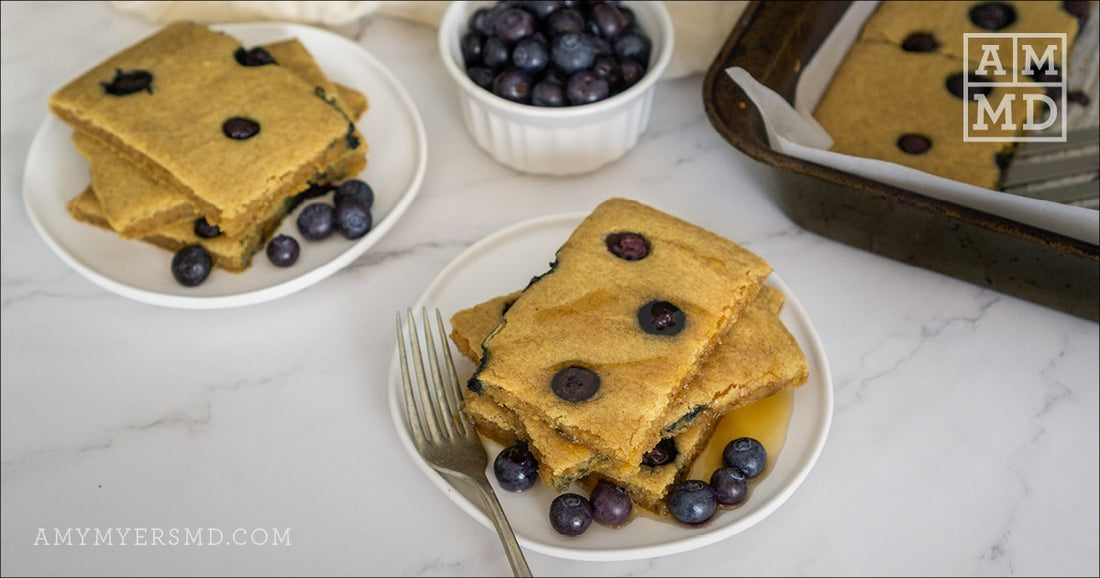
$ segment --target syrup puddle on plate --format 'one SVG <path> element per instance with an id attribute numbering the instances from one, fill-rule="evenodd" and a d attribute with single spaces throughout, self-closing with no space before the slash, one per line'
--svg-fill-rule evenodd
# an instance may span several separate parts
<path id="1" fill-rule="evenodd" d="M 794 388 L 786 387 L 772 395 L 740 408 L 729 411 L 721 418 L 705 448 L 696 459 L 686 478 L 709 481 L 712 473 L 723 466 L 722 459 L 723 450 L 730 441 L 742 437 L 752 437 L 761 442 L 765 448 L 767 455 L 766 469 L 757 478 L 762 479 L 770 471 L 784 444 L 793 410 Z"/>

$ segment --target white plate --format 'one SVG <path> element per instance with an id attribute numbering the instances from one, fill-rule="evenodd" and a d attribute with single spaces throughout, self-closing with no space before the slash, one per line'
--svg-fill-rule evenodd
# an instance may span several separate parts
<path id="1" fill-rule="evenodd" d="M 295 215 L 285 219 L 280 231 L 301 239 L 301 256 L 295 265 L 285 268 L 273 266 L 262 251 L 255 256 L 251 267 L 238 275 L 216 268 L 204 283 L 196 287 L 183 287 L 171 276 L 171 253 L 138 240 L 123 240 L 111 232 L 75 220 L 66 210 L 66 203 L 84 190 L 90 179 L 86 162 L 70 141 L 71 129 L 52 115 L 46 118 L 32 141 L 24 174 L 23 197 L 31 221 L 49 247 L 65 262 L 93 282 L 120 295 L 151 304 L 180 308 L 207 309 L 241 306 L 276 299 L 315 284 L 353 262 L 391 229 L 419 192 L 427 162 L 426 134 L 418 110 L 404 88 L 383 64 L 357 44 L 334 33 L 303 25 L 276 23 L 251 23 L 216 25 L 248 46 L 296 36 L 306 46 L 329 78 L 365 93 L 371 106 L 357 124 L 369 145 L 368 166 L 358 177 L 372 185 L 376 198 L 372 211 L 374 223 L 370 233 L 353 242 L 337 234 L 320 242 L 306 241 L 297 232 Z"/>
<path id="2" fill-rule="evenodd" d="M 548 521 L 549 504 L 557 494 L 540 483 L 519 494 L 500 489 L 492 472 L 491 461 L 502 448 L 497 443 L 485 442 L 490 458 L 488 474 L 522 547 L 554 556 L 587 561 L 613 561 L 646 558 L 682 552 L 720 541 L 759 522 L 783 504 L 805 479 L 823 447 L 831 421 L 833 401 L 831 378 L 824 350 L 799 301 L 774 272 L 765 283 L 782 291 L 787 296 L 780 317 L 802 347 L 809 361 L 809 381 L 795 392 L 791 420 L 784 445 L 767 476 L 754 485 L 749 500 L 735 509 L 721 510 L 701 528 L 691 528 L 639 515 L 623 528 L 608 528 L 595 523 L 580 537 L 566 537 L 553 530 Z M 413 307 L 439 308 L 445 319 L 457 311 L 525 286 L 532 277 L 546 272 L 557 248 L 564 242 L 586 214 L 566 214 L 529 220 L 502 230 L 474 244 L 444 268 Z M 392 419 L 405 449 L 428 478 L 466 512 L 488 528 L 492 526 L 480 501 L 462 481 L 453 483 L 433 470 L 419 456 L 406 429 L 402 388 L 396 349 L 389 379 L 389 397 Z M 463 382 L 473 373 L 474 365 L 460 355 L 455 356 L 459 377 Z"/>

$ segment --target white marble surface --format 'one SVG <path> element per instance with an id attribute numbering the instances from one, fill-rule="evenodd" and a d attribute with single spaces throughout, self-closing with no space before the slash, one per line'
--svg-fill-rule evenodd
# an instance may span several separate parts
<path id="1" fill-rule="evenodd" d="M 184 311 L 136 303 L 103 290 L 63 264 L 35 233 L 23 208 L 21 180 L 30 139 L 47 114 L 46 99 L 60 83 L 154 28 L 101 2 L 2 4 L 2 496 L 2 570 L 4 575 L 508 575 L 509 570 L 495 534 L 473 521 L 426 480 L 400 446 L 387 410 L 386 379 L 394 344 L 393 312 L 412 303 L 444 265 L 475 241 L 507 225 L 539 215 L 588 210 L 609 196 L 631 196 L 733 238 L 768 260 L 797 294 L 823 340 L 833 372 L 836 401 L 831 434 L 815 469 L 794 496 L 770 518 L 722 542 L 682 554 L 628 562 L 578 562 L 527 552 L 535 575 L 1063 575 L 1098 575 L 1098 324 L 860 251 L 799 229 L 774 205 L 769 173 L 720 139 L 703 112 L 700 75 L 659 84 L 650 129 L 626 159 L 587 177 L 555 179 L 521 175 L 497 165 L 468 141 L 436 51 L 433 28 L 378 17 L 367 24 L 358 42 L 392 69 L 414 98 L 426 124 L 431 156 L 421 195 L 389 235 L 349 267 L 314 287 L 276 301 L 230 310 Z M 224 548 L 35 546 L 38 528 L 109 527 L 291 528 L 293 546 Z"/>

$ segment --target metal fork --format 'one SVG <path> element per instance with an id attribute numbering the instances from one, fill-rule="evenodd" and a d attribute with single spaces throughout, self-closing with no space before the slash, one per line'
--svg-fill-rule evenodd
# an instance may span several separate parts
<path id="1" fill-rule="evenodd" d="M 460 386 L 439 310 L 435 309 L 436 327 L 445 365 L 442 369 L 427 309 L 422 307 L 423 330 L 430 369 L 430 379 L 424 363 L 416 320 L 411 309 L 406 311 L 404 324 L 401 312 L 397 313 L 397 335 L 405 402 L 406 419 L 414 442 L 421 456 L 436 471 L 466 480 L 478 491 L 488 509 L 515 576 L 533 576 L 504 511 L 486 475 L 488 456 L 474 427 L 460 409 Z M 415 392 L 412 382 L 407 349 L 410 349 L 416 380 Z"/>

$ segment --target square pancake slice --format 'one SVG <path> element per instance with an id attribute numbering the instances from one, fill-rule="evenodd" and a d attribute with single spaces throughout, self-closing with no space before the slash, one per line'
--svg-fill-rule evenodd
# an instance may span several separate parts
<path id="1" fill-rule="evenodd" d="M 296 204 L 295 195 L 273 205 L 257 217 L 249 227 L 233 236 L 224 234 L 211 238 L 199 237 L 194 230 L 194 218 L 161 227 L 140 237 L 144 241 L 173 252 L 189 245 L 199 244 L 211 253 L 215 266 L 233 272 L 241 272 L 250 267 L 253 255 L 264 248 L 266 242 Z M 100 152 L 101 159 L 90 163 L 94 183 L 67 204 L 67 208 L 75 219 L 113 231 L 110 220 L 106 217 L 101 201 L 94 188 L 98 175 L 105 172 L 109 174 L 125 173 L 130 177 L 114 185 L 122 188 L 127 195 L 157 197 L 160 185 L 132 167 L 128 161 L 108 152 Z M 349 154 L 324 171 L 326 182 L 333 183 L 356 175 L 364 168 L 365 160 L 362 155 Z M 305 192 L 311 185 L 326 183 L 303 183 L 297 190 Z"/>
<path id="2" fill-rule="evenodd" d="M 771 268 L 763 259 L 724 237 L 638 202 L 615 197 L 599 204 L 578 226 L 558 251 L 552 269 L 529 284 L 504 315 L 502 322 L 483 343 L 484 357 L 469 386 L 524 415 L 535 417 L 574 440 L 611 459 L 634 464 L 659 440 L 664 424 L 660 423 L 677 390 L 695 373 L 702 358 L 756 296 Z"/>
<path id="3" fill-rule="evenodd" d="M 254 216 L 297 191 L 293 190 L 362 144 L 364 140 L 349 116 L 313 85 L 286 68 L 278 65 L 245 65 L 235 55 L 244 48 L 235 38 L 189 21 L 167 25 L 149 37 L 113 55 L 57 90 L 48 101 L 51 111 L 68 124 L 113 147 L 166 188 L 187 195 L 203 216 L 231 236 L 247 228 Z"/>
<path id="4" fill-rule="evenodd" d="M 699 372 L 684 386 L 666 412 L 665 427 L 660 438 L 674 438 L 681 451 L 695 447 L 695 442 L 721 415 L 769 396 L 783 388 L 801 386 L 808 378 L 808 363 L 800 346 L 778 317 L 785 298 L 778 290 L 765 286 L 715 348 L 703 361 Z M 506 445 L 520 439 L 528 441 L 540 464 L 540 477 L 546 485 L 561 490 L 577 479 L 593 472 L 603 473 L 610 479 L 640 487 L 652 487 L 652 480 L 668 478 L 650 474 L 648 483 L 640 483 L 630 474 L 654 470 L 635 462 L 619 462 L 574 442 L 539 420 L 498 404 L 492 398 L 466 390 L 464 410 L 488 437 Z M 477 364 L 481 359 L 481 343 L 503 319 L 504 313 L 519 296 L 517 292 L 495 298 L 453 314 L 451 318 L 451 338 L 461 353 Z"/>

